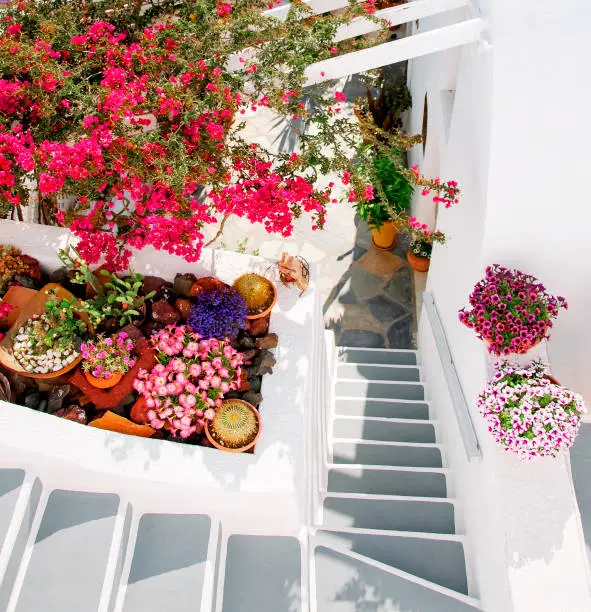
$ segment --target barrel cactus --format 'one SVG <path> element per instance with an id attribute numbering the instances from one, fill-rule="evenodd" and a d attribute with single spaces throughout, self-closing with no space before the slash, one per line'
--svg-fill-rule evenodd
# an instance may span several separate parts
<path id="1" fill-rule="evenodd" d="M 275 298 L 275 288 L 272 282 L 263 276 L 255 273 L 248 273 L 239 277 L 233 284 L 234 289 L 243 297 L 247 304 L 249 316 L 255 316 L 262 313 L 268 309 L 273 305 Z"/>
<path id="2" fill-rule="evenodd" d="M 256 409 L 245 401 L 237 399 L 223 400 L 222 406 L 217 409 L 213 420 L 207 423 L 207 433 L 216 446 L 231 451 L 245 451 L 253 445 L 259 433 L 260 425 Z"/>

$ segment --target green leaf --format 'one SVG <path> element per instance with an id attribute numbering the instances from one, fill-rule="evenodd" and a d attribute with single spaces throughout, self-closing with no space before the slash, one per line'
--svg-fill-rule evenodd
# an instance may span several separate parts
<path id="1" fill-rule="evenodd" d="M 101 269 L 99 273 L 104 276 L 106 276 L 110 277 L 111 275 L 111 274 L 108 270 L 102 269 Z"/>
<path id="2" fill-rule="evenodd" d="M 109 294 L 107 298 L 108 305 L 109 304 L 113 304 L 115 301 L 117 296 L 114 294 Z"/>

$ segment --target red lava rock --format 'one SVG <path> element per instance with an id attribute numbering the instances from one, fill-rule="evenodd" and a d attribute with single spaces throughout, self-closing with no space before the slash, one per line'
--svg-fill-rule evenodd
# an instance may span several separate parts
<path id="1" fill-rule="evenodd" d="M 191 273 L 187 273 L 183 274 L 176 274 L 174 281 L 174 288 L 178 295 L 186 297 L 189 296 L 191 290 L 197 279 L 195 275 Z"/>
<path id="2" fill-rule="evenodd" d="M 220 280 L 214 277 L 202 277 L 197 280 L 196 283 L 199 287 L 200 285 L 204 291 L 218 290 L 230 288 L 227 284 Z"/>
<path id="3" fill-rule="evenodd" d="M 28 270 L 23 273 L 37 280 L 41 280 L 41 272 L 40 265 L 38 260 L 30 256 L 25 254 L 20 256 L 22 262 L 29 266 Z"/>
<path id="4" fill-rule="evenodd" d="M 267 316 L 254 319 L 247 319 L 246 324 L 246 329 L 252 336 L 256 337 L 265 336 L 268 332 L 270 320 L 270 312 Z"/>
<path id="5" fill-rule="evenodd" d="M 87 419 L 86 412 L 80 407 L 76 405 L 73 405 L 68 407 L 59 409 L 53 413 L 53 415 L 68 420 L 83 424 L 87 424 Z"/>
<path id="6" fill-rule="evenodd" d="M 136 346 L 136 352 L 138 356 L 136 363 L 133 368 L 125 374 L 120 383 L 109 389 L 103 390 L 93 387 L 86 379 L 80 368 L 76 370 L 68 382 L 76 387 L 100 410 L 114 410 L 126 396 L 133 392 L 133 382 L 137 375 L 140 369 L 151 370 L 156 363 L 154 352 L 149 342 L 145 339 L 141 337 Z"/>
<path id="7" fill-rule="evenodd" d="M 160 300 L 152 304 L 152 318 L 154 321 L 163 325 L 168 325 L 176 323 L 182 314 L 173 306 L 164 300 Z"/>
<path id="8" fill-rule="evenodd" d="M 264 337 L 257 338 L 255 344 L 257 349 L 272 349 L 277 347 L 278 343 L 278 338 L 277 334 L 274 333 L 265 335 Z"/>
<path id="9" fill-rule="evenodd" d="M 195 282 L 192 286 L 188 293 L 189 298 L 190 297 L 195 297 L 202 293 L 205 289 L 197 282 Z"/>
<path id="10" fill-rule="evenodd" d="M 190 310 L 192 305 L 191 301 L 187 299 L 180 298 L 175 301 L 175 305 L 176 309 L 180 312 L 182 318 L 187 319 L 190 313 Z"/>
<path id="11" fill-rule="evenodd" d="M 132 421 L 138 424 L 149 424 L 149 420 L 147 414 L 150 409 L 147 405 L 145 399 L 142 395 L 134 404 L 131 409 L 130 417 Z"/>
<path id="12" fill-rule="evenodd" d="M 152 291 L 156 291 L 156 299 L 160 296 L 163 289 L 167 287 L 171 287 L 171 283 L 160 277 L 154 276 L 145 276 L 143 280 L 143 294 L 146 295 Z"/>
<path id="13" fill-rule="evenodd" d="M 248 380 L 248 375 L 246 371 L 247 370 L 242 369 L 239 383 L 238 392 L 242 393 L 250 390 L 250 384 Z"/>
<path id="14" fill-rule="evenodd" d="M 144 333 L 135 324 L 129 324 L 121 329 L 121 332 L 124 332 L 128 334 L 130 340 L 135 344 L 141 339 L 145 337 Z"/>
<path id="15" fill-rule="evenodd" d="M 244 362 L 249 362 L 257 355 L 258 351 L 258 349 L 252 349 L 244 352 L 242 354 Z"/>

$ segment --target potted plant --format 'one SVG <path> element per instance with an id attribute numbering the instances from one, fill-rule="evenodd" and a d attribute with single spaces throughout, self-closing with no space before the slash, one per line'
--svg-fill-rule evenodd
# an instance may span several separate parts
<path id="1" fill-rule="evenodd" d="M 488 343 L 488 352 L 497 355 L 520 354 L 525 353 L 544 339 L 550 337 L 549 331 L 553 325 L 552 320 L 557 317 L 560 309 L 569 307 L 563 297 L 556 297 L 548 293 L 543 285 L 534 277 L 525 273 L 495 264 L 486 268 L 485 278 L 479 281 L 469 297 L 470 309 L 463 308 L 459 312 L 459 320 L 468 327 L 475 330 L 479 338 Z"/>
<path id="2" fill-rule="evenodd" d="M 444 244 L 446 240 L 445 234 L 439 231 L 431 232 L 426 224 L 422 224 L 412 217 L 408 221 L 409 225 L 409 231 L 411 239 L 407 256 L 408 261 L 413 270 L 420 272 L 428 272 L 432 250 L 434 243 Z"/>
<path id="3" fill-rule="evenodd" d="M 367 191 L 364 198 L 359 198 L 353 205 L 360 217 L 370 226 L 373 245 L 380 249 L 391 250 L 397 246 L 397 221 L 409 208 L 413 192 L 413 187 L 393 158 L 401 155 L 400 151 L 394 149 L 390 155 L 372 155 L 370 163 L 362 166 L 368 178 L 373 184 Z M 376 194 L 374 188 L 378 188 Z"/>
<path id="4" fill-rule="evenodd" d="M 39 263 L 36 259 L 22 253 L 20 249 L 9 245 L 0 245 L 0 296 L 4 296 L 8 288 L 13 284 L 19 284 L 19 277 L 29 277 L 39 281 L 41 274 Z"/>
<path id="5" fill-rule="evenodd" d="M 247 273 L 234 280 L 233 287 L 236 291 L 245 301 L 247 308 L 247 320 L 253 320 L 263 318 L 269 315 L 277 300 L 277 291 L 275 285 L 268 279 L 261 275 L 254 273 Z"/>
<path id="6" fill-rule="evenodd" d="M 586 411 L 583 399 L 580 395 L 554 383 L 546 374 L 544 365 L 537 361 L 526 367 L 501 361 L 495 364 L 496 374 L 479 396 L 476 404 L 487 423 L 489 430 L 496 440 L 506 451 L 514 453 L 520 457 L 530 459 L 541 456 L 555 456 L 562 450 L 568 449 L 574 442 L 580 426 L 582 416 Z"/>
<path id="7" fill-rule="evenodd" d="M 147 416 L 151 427 L 157 430 L 164 429 L 183 439 L 202 431 L 206 421 L 213 419 L 216 409 L 220 407 L 225 394 L 238 388 L 241 374 L 242 354 L 236 351 L 229 343 L 212 338 L 208 339 L 201 338 L 186 326 L 170 326 L 153 334 L 151 341 L 155 349 L 158 362 L 151 371 L 140 369 L 133 388 L 145 398 L 148 409 Z"/>
<path id="8" fill-rule="evenodd" d="M 88 333 L 88 325 L 77 309 L 76 299 L 61 287 L 49 284 L 43 289 L 27 304 L 2 342 L 2 349 L 0 353 L 0 362 L 6 367 L 22 375 L 37 378 L 57 378 L 76 366 L 82 360 L 79 348 L 83 337 Z"/>
<path id="9" fill-rule="evenodd" d="M 204 338 L 216 338 L 220 339 L 236 335 L 240 329 L 244 329 L 248 309 L 244 299 L 235 289 L 228 288 L 204 291 L 195 297 L 187 322 L 192 331 Z"/>
<path id="10" fill-rule="evenodd" d="M 240 453 L 251 449 L 256 443 L 261 433 L 261 422 L 259 413 L 254 406 L 240 399 L 228 399 L 222 401 L 222 405 L 217 409 L 213 418 L 206 423 L 205 428 L 206 437 L 215 448 L 229 452 Z"/>
<path id="11" fill-rule="evenodd" d="M 99 336 L 90 342 L 82 344 L 80 348 L 83 359 L 82 368 L 89 383 L 98 388 L 104 389 L 112 387 L 121 381 L 123 375 L 135 365 L 135 361 L 131 356 L 134 346 L 126 332 L 121 332 L 111 337 Z"/>
<path id="12" fill-rule="evenodd" d="M 108 328 L 112 329 L 143 320 L 146 313 L 146 301 L 155 296 L 155 290 L 143 296 L 143 275 L 131 271 L 127 277 L 120 278 L 107 269 L 100 268 L 97 275 L 79 255 L 74 248 L 70 246 L 69 250 L 63 249 L 57 252 L 63 264 L 72 271 L 72 283 L 85 285 L 91 287 L 94 297 L 81 301 L 79 307 L 80 311 L 87 314 L 92 325 L 98 328 Z"/>

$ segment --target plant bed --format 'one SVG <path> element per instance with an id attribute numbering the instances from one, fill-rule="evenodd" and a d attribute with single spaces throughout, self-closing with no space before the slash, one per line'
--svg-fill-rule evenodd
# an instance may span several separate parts
<path id="1" fill-rule="evenodd" d="M 4 394 L 11 402 L 96 428 L 194 445 L 215 446 L 206 436 L 205 425 L 213 420 L 225 401 L 245 402 L 257 412 L 263 398 L 261 392 L 263 375 L 272 373 L 275 360 L 272 350 L 279 342 L 276 334 L 254 335 L 247 327 L 248 306 L 243 297 L 227 283 L 213 277 L 198 277 L 185 273 L 169 280 L 157 277 L 144 277 L 136 272 L 122 273 L 103 284 L 95 282 L 99 276 L 74 252 L 59 254 L 69 282 L 81 288 L 78 299 L 62 286 L 53 283 L 35 293 L 22 308 L 17 319 L 0 344 L 0 372 L 6 375 L 8 388 Z M 46 334 L 53 334 L 55 343 L 75 340 L 73 347 L 63 358 L 50 348 L 48 372 L 36 365 L 29 372 L 20 362 L 19 347 L 30 351 L 29 329 L 39 327 Z M 267 318 L 276 300 L 276 289 L 270 281 L 264 279 L 270 300 L 265 306 Z M 261 429 L 258 416 L 256 439 L 233 452 L 252 451 Z M 145 317 L 129 316 L 128 309 L 137 310 L 138 304 L 145 309 Z M 57 331 L 45 321 L 46 312 L 58 321 Z M 114 322 L 114 328 L 103 332 L 106 318 Z M 51 270 L 50 275 L 58 278 L 58 270 Z M 94 290 L 86 292 L 89 282 Z"/>

